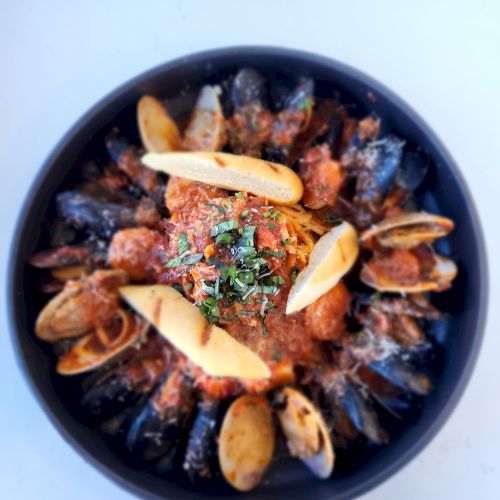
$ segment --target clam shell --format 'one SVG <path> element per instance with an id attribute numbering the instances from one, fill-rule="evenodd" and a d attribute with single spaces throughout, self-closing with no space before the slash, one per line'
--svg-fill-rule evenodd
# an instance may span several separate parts
<path id="1" fill-rule="evenodd" d="M 419 293 L 431 291 L 440 291 L 447 288 L 450 282 L 456 277 L 458 270 L 456 265 L 451 259 L 441 256 L 435 256 L 435 265 L 430 277 L 415 284 L 405 284 L 392 280 L 388 276 L 377 275 L 373 273 L 369 265 L 365 265 L 360 274 L 360 280 L 367 285 L 381 292 L 410 293 Z"/>
<path id="2" fill-rule="evenodd" d="M 385 219 L 362 233 L 360 237 L 360 243 L 365 244 L 375 237 L 379 244 L 385 247 L 400 249 L 409 249 L 417 246 L 423 243 L 431 243 L 436 239 L 447 235 L 454 227 L 453 221 L 447 218 L 423 212 L 412 212 L 399 214 Z"/>
<path id="3" fill-rule="evenodd" d="M 278 393 L 277 400 L 282 407 L 277 413 L 283 432 L 287 439 L 287 444 L 291 455 L 300 458 L 317 477 L 328 478 L 333 470 L 335 457 L 330 435 L 327 426 L 319 409 L 315 407 L 311 401 L 301 393 L 291 388 L 286 388 Z"/>
<path id="4" fill-rule="evenodd" d="M 106 346 L 101 343 L 95 331 L 80 338 L 73 345 L 59 360 L 56 368 L 58 373 L 62 375 L 76 375 L 96 369 L 106 363 L 139 340 L 146 332 L 149 326 L 145 321 L 137 317 L 127 314 L 130 323 L 127 325 L 123 325 L 124 330 L 120 335 L 120 342 Z"/>
<path id="5" fill-rule="evenodd" d="M 260 482 L 271 461 L 274 452 L 275 438 L 270 405 L 266 397 L 245 395 L 233 402 L 225 416 L 219 437 L 218 453 L 219 463 L 225 479 L 235 488 L 241 491 L 248 491 L 257 486 Z"/>
<path id="6" fill-rule="evenodd" d="M 164 105 L 157 99 L 151 96 L 145 95 L 139 101 L 137 107 L 137 121 L 143 145 L 147 151 L 158 153 L 162 152 L 178 150 L 180 146 L 180 134 L 174 121 L 168 113 Z"/>
<path id="7" fill-rule="evenodd" d="M 69 282 L 62 291 L 50 300 L 41 311 L 38 316 L 35 327 L 35 332 L 38 338 L 50 342 L 54 342 L 63 338 L 68 338 L 80 336 L 90 331 L 94 325 L 94 319 L 90 313 L 84 299 L 85 285 L 99 273 L 99 277 L 102 281 L 107 280 L 111 281 L 116 280 L 116 284 L 125 284 L 128 280 L 128 276 L 123 270 L 100 270 L 91 275 L 83 278 L 79 281 Z"/>
<path id="8" fill-rule="evenodd" d="M 224 118 L 218 95 L 220 91 L 218 87 L 210 86 L 207 85 L 202 88 L 184 135 L 183 148 L 189 151 L 217 151 L 221 149 L 226 139 L 224 122 Z"/>

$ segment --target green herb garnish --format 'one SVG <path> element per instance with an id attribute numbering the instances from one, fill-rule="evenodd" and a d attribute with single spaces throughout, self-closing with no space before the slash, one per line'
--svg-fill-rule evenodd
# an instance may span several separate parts
<path id="1" fill-rule="evenodd" d="M 210 296 L 199 304 L 199 310 L 207 320 L 211 323 L 215 323 L 220 316 L 220 312 L 215 297 Z"/>
<path id="2" fill-rule="evenodd" d="M 210 203 L 208 203 L 208 207 L 209 206 L 213 209 L 217 210 L 221 215 L 225 215 L 225 213 L 224 208 L 218 205 Z"/>
<path id="3" fill-rule="evenodd" d="M 226 246 L 228 246 L 232 244 L 234 239 L 233 235 L 229 233 L 223 233 L 217 235 L 215 241 L 216 244 L 222 244 Z"/>
<path id="4" fill-rule="evenodd" d="M 166 268 L 171 268 L 178 267 L 184 265 L 191 265 L 195 264 L 200 261 L 203 257 L 203 253 L 192 254 L 182 255 L 169 260 L 165 265 Z"/>
<path id="5" fill-rule="evenodd" d="M 211 228 L 210 233 L 210 237 L 214 237 L 220 234 L 228 232 L 234 229 L 238 229 L 239 225 L 237 221 L 233 219 L 230 219 L 230 220 L 222 222 Z"/>
<path id="6" fill-rule="evenodd" d="M 236 192 L 234 195 L 236 198 L 241 199 L 243 198 L 243 193 L 241 192 Z"/>
<path id="7" fill-rule="evenodd" d="M 285 252 L 281 251 L 276 251 L 268 249 L 264 249 L 262 253 L 264 253 L 264 254 L 276 257 L 283 257 L 285 256 Z"/>
<path id="8" fill-rule="evenodd" d="M 178 252 L 180 256 L 190 249 L 190 245 L 188 241 L 187 236 L 184 232 L 179 235 L 178 242 Z"/>

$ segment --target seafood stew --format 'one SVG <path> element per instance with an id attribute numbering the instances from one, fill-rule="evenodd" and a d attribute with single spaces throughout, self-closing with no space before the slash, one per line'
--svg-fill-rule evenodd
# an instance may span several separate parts
<path id="1" fill-rule="evenodd" d="M 352 338 L 354 333 L 362 333 L 363 331 L 370 331 L 377 328 L 373 321 L 372 315 L 376 318 L 379 310 L 383 310 L 385 315 L 393 319 L 390 319 L 391 324 L 388 331 L 377 331 L 378 334 L 384 336 L 393 333 L 397 337 L 397 343 L 406 350 L 412 352 L 411 364 L 414 364 L 416 368 L 421 369 L 425 372 L 428 370 L 425 362 L 426 355 L 420 350 L 420 343 L 424 343 L 419 336 L 422 332 L 418 333 L 418 325 L 422 326 L 422 317 L 426 317 L 424 334 L 429 334 L 427 321 L 443 321 L 443 317 L 421 298 L 415 295 L 416 301 L 421 303 L 418 305 L 407 302 L 406 304 L 400 303 L 398 296 L 393 295 L 398 291 L 382 289 L 378 294 L 374 290 L 385 287 L 385 281 L 380 279 L 380 274 L 389 269 L 394 269 L 391 266 L 395 263 L 391 259 L 415 257 L 417 262 L 422 260 L 423 264 L 414 272 L 413 271 L 402 277 L 398 277 L 399 281 L 396 285 L 392 284 L 391 286 L 415 286 L 423 283 L 423 289 L 417 291 L 427 293 L 428 290 L 445 288 L 451 279 L 440 280 L 438 284 L 432 278 L 435 274 L 432 266 L 433 256 L 423 251 L 423 255 L 420 255 L 417 251 L 415 256 L 414 247 L 422 247 L 427 249 L 429 241 L 427 240 L 421 245 L 410 246 L 410 248 L 395 248 L 381 244 L 388 239 L 387 233 L 389 233 L 390 242 L 391 231 L 386 231 L 382 225 L 381 232 L 384 231 L 383 236 L 370 238 L 370 240 L 363 236 L 366 230 L 390 217 L 394 217 L 393 213 L 388 214 L 388 217 L 379 217 L 378 214 L 373 221 L 368 219 L 373 216 L 384 203 L 376 199 L 368 197 L 364 198 L 360 195 L 355 204 L 359 208 L 359 213 L 351 214 L 347 209 L 336 207 L 335 211 L 328 208 L 335 206 L 332 202 L 332 193 L 326 193 L 323 198 L 319 194 L 323 194 L 324 188 L 315 193 L 310 194 L 310 201 L 307 202 L 308 206 L 300 209 L 293 207 L 275 206 L 269 203 L 263 205 L 271 209 L 265 209 L 273 215 L 273 212 L 281 212 L 276 218 L 263 216 L 264 211 L 258 209 L 256 218 L 262 217 L 254 224 L 240 224 L 239 227 L 230 227 L 225 223 L 234 220 L 235 218 L 221 219 L 221 221 L 217 219 L 221 212 L 217 208 L 210 208 L 214 212 L 214 221 L 210 224 L 209 231 L 222 224 L 223 226 L 219 235 L 216 229 L 214 235 L 209 237 L 215 240 L 217 236 L 223 236 L 217 243 L 221 246 L 221 254 L 223 254 L 226 250 L 229 255 L 234 248 L 245 248 L 251 245 L 238 246 L 230 244 L 229 240 L 232 239 L 232 242 L 245 237 L 243 233 L 247 227 L 257 226 L 254 231 L 260 237 L 259 228 L 264 227 L 264 224 L 266 229 L 277 229 L 267 226 L 275 224 L 278 227 L 286 224 L 280 217 L 285 218 L 288 210 L 289 219 L 297 219 L 297 214 L 293 212 L 300 210 L 302 212 L 303 209 L 309 216 L 310 210 L 314 211 L 314 219 L 312 228 L 308 226 L 306 228 L 311 234 L 306 234 L 306 239 L 294 249 L 291 241 L 289 245 L 285 245 L 286 257 L 294 254 L 288 250 L 296 250 L 295 253 L 299 256 L 294 259 L 301 258 L 301 252 L 305 255 L 305 260 L 307 264 L 311 251 L 302 251 L 307 248 L 307 235 L 313 240 L 313 246 L 323 234 L 321 231 L 328 233 L 333 228 L 337 227 L 339 222 L 336 218 L 340 217 L 345 223 L 355 228 L 360 237 L 360 256 L 351 271 L 344 273 L 343 278 L 340 283 L 330 289 L 335 290 L 335 295 L 341 296 L 336 298 L 340 301 L 339 307 L 344 307 L 347 312 L 342 316 L 339 322 L 333 314 L 332 322 L 337 323 L 337 329 L 342 332 L 336 334 L 323 332 L 316 333 L 314 339 L 321 346 L 321 351 L 324 349 L 327 351 L 335 351 L 330 360 L 330 353 L 321 352 L 319 355 L 322 362 L 318 364 L 315 352 L 315 343 L 310 344 L 314 346 L 307 353 L 313 360 L 304 359 L 303 354 L 295 356 L 296 347 L 293 342 L 283 341 L 285 347 L 284 357 L 293 361 L 293 375 L 296 379 L 293 381 L 289 378 L 285 378 L 285 381 L 277 382 L 277 386 L 269 388 L 261 387 L 255 390 L 248 387 L 240 388 L 231 394 L 218 396 L 216 398 L 219 403 L 217 410 L 213 410 L 214 405 L 205 401 L 207 397 L 214 397 L 214 393 L 210 393 L 210 389 L 206 391 L 201 383 L 197 385 L 195 399 L 189 404 L 190 399 L 181 389 L 183 384 L 175 374 L 180 362 L 182 364 L 182 361 L 173 360 L 177 368 L 163 367 L 163 373 L 169 373 L 170 390 L 173 386 L 177 388 L 174 392 L 179 390 L 187 396 L 180 399 L 186 403 L 186 408 L 179 408 L 176 418 L 182 428 L 183 419 L 186 419 L 186 428 L 185 435 L 188 437 L 192 428 L 194 430 L 196 427 L 196 415 L 202 413 L 202 408 L 208 408 L 209 413 L 212 412 L 212 415 L 217 414 L 217 417 L 213 417 L 222 425 L 228 415 L 233 401 L 238 401 L 245 394 L 255 394 L 255 397 L 262 398 L 263 395 L 272 404 L 272 410 L 275 420 L 273 425 L 278 427 L 277 456 L 284 451 L 280 449 L 280 441 L 285 444 L 285 451 L 288 447 L 295 454 L 305 453 L 306 455 L 311 452 L 301 451 L 301 447 L 290 445 L 293 442 L 292 438 L 288 438 L 288 445 L 286 445 L 287 440 L 283 439 L 283 433 L 286 426 L 280 423 L 282 419 L 279 415 L 285 410 L 281 409 L 284 406 L 286 409 L 290 405 L 285 402 L 289 400 L 289 396 L 283 401 L 284 396 L 282 394 L 289 390 L 298 390 L 303 396 L 296 396 L 300 400 L 300 397 L 307 397 L 310 402 L 314 403 L 315 407 L 321 409 L 321 412 L 327 414 L 322 416 L 329 430 L 329 435 L 333 429 L 341 429 L 341 427 L 333 424 L 333 419 L 336 418 L 332 409 L 325 409 L 328 405 L 333 406 L 333 403 L 324 402 L 328 396 L 332 402 L 335 401 L 340 410 L 337 412 L 340 415 L 346 411 L 339 402 L 344 397 L 336 393 L 332 388 L 335 385 L 335 377 L 329 378 L 332 374 L 326 374 L 315 375 L 309 370 L 310 366 L 315 367 L 322 363 L 328 363 L 330 366 L 335 366 L 341 370 L 346 370 L 346 373 L 353 369 L 348 365 L 352 362 L 344 358 L 348 358 L 346 351 L 349 350 L 353 352 L 351 354 L 363 359 L 367 366 L 376 371 L 381 368 L 377 366 L 377 361 L 370 363 L 370 348 L 365 349 L 365 345 L 361 335 L 356 335 L 356 342 L 360 342 L 360 345 L 349 346 L 349 349 L 344 347 L 343 342 L 344 342 L 343 333 L 349 333 Z M 154 192 L 154 187 L 147 184 L 147 180 L 143 181 L 141 188 L 142 198 L 147 198 L 147 204 L 142 200 L 135 204 L 128 200 L 121 200 L 117 204 L 125 207 L 124 215 L 111 220 L 112 224 L 109 228 L 107 223 L 101 224 L 100 222 L 94 223 L 94 219 L 98 219 L 98 217 L 94 217 L 99 211 L 111 209 L 109 206 L 95 208 L 94 213 L 91 210 L 89 216 L 86 212 L 84 216 L 80 216 L 78 206 L 85 206 L 90 201 L 85 196 L 79 196 L 80 193 L 71 193 L 71 196 L 67 195 L 69 208 L 63 215 L 67 223 L 69 221 L 70 230 L 77 230 L 78 238 L 90 235 L 85 228 L 85 224 L 92 226 L 91 239 L 95 237 L 95 241 L 92 241 L 92 245 L 95 245 L 98 251 L 88 250 L 87 242 L 82 245 L 79 244 L 83 242 L 78 240 L 77 251 L 91 256 L 89 259 L 85 256 L 82 263 L 82 258 L 63 254 L 66 250 L 61 250 L 61 261 L 56 265 L 47 267 L 50 268 L 50 284 L 57 287 L 56 280 L 63 284 L 66 280 L 79 281 L 75 279 L 76 276 L 88 275 L 91 282 L 89 285 L 85 281 L 86 278 L 79 280 L 82 287 L 95 290 L 101 286 L 101 281 L 106 282 L 106 276 L 100 276 L 99 273 L 108 271 L 100 271 L 101 268 L 116 272 L 120 275 L 121 271 L 126 271 L 128 281 L 133 283 L 133 286 L 144 285 L 144 287 L 163 282 L 157 276 L 152 277 L 147 276 L 147 273 L 152 272 L 147 268 L 155 266 L 152 258 L 145 263 L 137 262 L 138 266 L 136 269 L 127 268 L 127 262 L 135 262 L 134 259 L 123 258 L 119 250 L 119 245 L 126 245 L 134 240 L 127 235 L 133 234 L 132 231 L 137 231 L 137 240 L 147 249 L 149 232 L 158 221 L 153 209 L 155 203 L 160 222 L 168 220 L 172 213 L 175 213 L 175 209 L 170 213 L 164 212 L 165 208 L 157 200 L 161 200 L 163 193 L 158 196 Z M 216 310 L 211 300 L 206 306 L 203 304 L 208 297 L 213 297 L 213 295 L 206 296 L 206 290 L 209 290 L 209 287 L 214 287 L 216 280 L 210 280 L 210 276 L 202 276 L 200 283 L 207 284 L 204 291 L 201 285 L 201 291 L 196 289 L 196 278 L 193 277 L 193 283 L 188 283 L 187 286 L 189 288 L 191 284 L 193 296 L 183 288 L 182 293 L 191 300 L 196 301 L 195 294 L 200 292 L 202 299 L 200 302 L 201 308 L 206 319 L 210 323 L 212 321 L 217 326 L 231 333 L 238 341 L 250 347 L 253 352 L 259 352 L 266 364 L 280 363 L 271 357 L 271 352 L 276 346 L 271 343 L 265 343 L 265 348 L 256 347 L 254 344 L 255 338 L 247 339 L 252 335 L 245 332 L 243 327 L 247 321 L 254 332 L 254 328 L 261 330 L 260 335 L 257 339 L 260 345 L 262 336 L 266 340 L 273 340 L 275 333 L 278 330 L 273 327 L 273 314 L 278 314 L 279 311 L 260 315 L 260 307 L 259 314 L 247 314 L 240 315 L 244 317 L 236 323 L 243 328 L 236 328 L 232 333 L 232 323 L 230 320 L 235 314 L 231 314 L 230 305 L 215 304 L 219 310 L 218 313 L 226 315 L 226 318 L 216 319 L 215 322 L 213 317 Z M 120 307 L 118 308 L 120 311 L 114 319 L 105 318 L 97 323 L 103 322 L 99 326 L 100 329 L 104 325 L 111 325 L 108 331 L 100 338 L 96 328 L 97 336 L 101 342 L 103 338 L 105 343 L 111 346 L 118 344 L 127 337 L 126 333 L 132 330 L 132 335 L 137 335 L 137 338 L 143 338 L 144 334 L 147 340 L 152 335 L 151 330 L 147 334 L 137 332 L 140 330 L 140 321 L 144 315 L 136 314 L 132 304 L 127 304 L 122 298 L 118 298 Z M 372 421 L 359 424 L 364 425 L 363 432 L 356 432 L 356 437 L 343 446 L 341 436 L 331 436 L 334 445 L 333 448 L 338 456 L 334 471 L 334 478 L 339 470 L 341 474 L 344 466 L 342 465 L 343 450 L 347 450 L 347 457 L 355 455 L 355 450 L 360 447 L 368 446 L 371 450 L 376 448 L 373 443 L 387 442 L 388 437 L 379 422 L 374 423 L 374 419 Z M 419 396 L 407 396 L 403 394 L 408 390 L 416 395 L 422 395 L 431 389 L 428 377 L 421 377 L 418 373 L 410 374 L 408 379 L 405 379 L 406 371 L 402 373 L 399 370 L 404 369 L 396 363 L 391 367 L 395 371 L 391 372 L 391 376 L 395 373 L 392 382 L 396 381 L 401 384 L 401 380 L 407 385 L 401 388 L 399 395 L 403 395 L 402 399 L 408 398 L 409 404 L 419 405 Z M 148 443 L 144 443 L 140 433 L 135 438 L 141 442 L 135 449 L 137 450 L 136 457 L 139 454 L 147 457 L 144 460 L 148 463 L 144 466 L 159 470 L 161 459 L 158 455 L 160 452 L 151 450 Z M 373 408 L 373 413 L 368 410 L 366 412 L 381 421 L 388 419 L 379 400 L 376 399 L 376 389 L 374 389 L 375 394 L 363 394 L 359 404 L 362 406 L 368 405 L 369 409 Z M 279 279 L 272 283 L 259 283 L 257 280 L 249 284 L 261 287 L 273 287 L 272 296 L 277 296 L 278 310 L 281 305 L 284 309 L 285 304 L 280 304 L 279 299 L 281 298 L 282 289 L 287 296 L 286 288 L 292 284 L 282 283 Z M 274 162 L 287 163 L 283 156 L 289 146 L 286 144 L 282 147 L 283 151 L 277 151 L 278 148 L 273 144 L 265 147 L 270 150 L 263 153 L 260 156 Z M 105 374 L 113 365 L 123 367 L 128 363 L 122 360 L 127 356 L 127 346 L 123 351 L 115 353 L 117 357 L 111 358 L 110 365 L 106 362 L 102 364 L 96 373 Z M 151 418 L 151 409 L 148 410 L 150 402 L 155 400 L 155 387 L 147 387 L 146 393 L 151 395 L 148 401 L 141 401 L 141 404 L 145 408 L 145 415 L 142 426 L 154 425 L 154 418 Z M 314 301 L 302 310 L 292 314 L 307 317 L 307 316 L 321 318 L 325 310 L 321 311 L 322 305 Z M 303 181 L 307 190 L 308 184 L 313 187 L 313 183 L 309 183 L 304 179 L 307 179 L 308 162 L 303 161 L 305 155 L 301 152 L 298 153 L 298 161 L 293 163 L 296 165 L 296 171 Z M 237 207 L 237 203 L 248 202 L 248 200 L 254 200 L 257 197 L 245 192 L 235 191 L 224 197 Z M 66 356 L 68 347 L 73 348 L 79 340 L 74 340 L 86 337 L 85 334 L 81 337 L 81 332 L 71 332 L 68 337 L 71 340 L 61 342 L 60 347 Z M 273 259 L 278 259 L 278 255 L 269 254 L 256 256 L 269 262 L 264 273 L 271 272 L 271 277 L 276 277 L 272 271 L 276 269 L 279 278 L 281 275 L 279 267 L 275 267 Z M 409 321 L 404 326 L 396 323 L 397 319 L 392 311 L 389 311 L 391 307 L 394 307 L 399 311 L 405 311 L 405 317 L 407 312 L 409 317 L 415 321 Z M 205 254 L 200 259 L 196 254 L 203 253 L 198 251 L 197 245 L 195 249 L 194 259 L 199 259 L 194 265 L 188 262 L 185 265 L 192 266 L 192 268 L 201 267 L 201 264 L 208 264 Z M 359 280 L 360 269 L 356 269 L 362 262 L 367 265 L 370 271 L 369 278 Z M 130 426 L 126 432 L 127 435 L 124 440 L 128 449 L 129 447 L 134 448 L 134 445 L 129 446 L 129 442 L 134 434 L 133 425 Z M 315 329 L 321 330 L 321 321 L 310 321 L 307 332 Z M 279 252 L 279 250 L 274 250 L 274 246 L 256 247 L 256 253 L 261 254 L 264 250 L 269 250 L 270 252 Z M 215 471 L 211 472 L 217 476 L 219 466 L 224 473 L 220 457 L 215 457 Z M 257 304 L 262 304 L 262 302 L 247 305 L 243 310 L 257 312 Z M 273 109 L 274 120 L 279 123 L 283 118 L 280 115 L 283 112 Z M 258 141 L 251 144 L 250 153 L 256 156 L 260 155 L 256 152 Z M 190 243 L 193 243 L 191 232 L 179 230 L 179 235 L 185 234 Z M 184 237 L 177 238 L 176 249 L 179 251 L 184 244 Z M 399 144 L 395 138 L 387 147 L 385 145 L 380 148 L 392 149 Z M 339 177 L 339 172 L 344 173 L 349 167 L 334 168 L 336 177 Z M 372 376 L 357 369 L 356 376 L 370 378 Z M 112 275 L 110 279 L 113 278 L 120 282 L 119 288 L 123 285 L 121 276 Z M 181 253 L 166 256 L 170 259 L 182 258 Z M 142 345 L 146 348 L 151 347 L 152 352 L 162 348 L 148 346 L 148 341 Z M 342 288 L 346 288 L 349 295 L 349 301 L 343 296 Z M 311 149 L 326 149 L 320 147 L 324 144 L 312 144 Z M 354 386 L 354 395 L 357 388 L 359 390 L 360 382 L 359 381 L 352 382 Z M 163 262 L 166 271 L 163 274 L 168 273 L 170 269 L 175 269 L 176 266 L 168 267 Z M 315 111 L 321 103 L 321 98 L 318 98 L 314 106 Z M 190 373 L 187 378 L 194 382 L 196 380 L 195 375 Z M 325 203 L 325 207 L 312 207 L 311 204 Z M 380 153 L 374 153 L 385 157 L 390 156 L 385 150 Z M 387 304 L 382 303 L 393 300 L 395 303 L 387 309 Z M 239 215 L 246 210 L 251 210 L 257 207 L 246 208 L 246 205 L 242 208 Z M 298 276 L 302 270 L 300 267 L 300 261 L 295 272 Z M 415 237 L 414 233 L 419 233 L 423 231 L 420 226 L 411 236 Z M 159 338 L 160 341 L 164 340 L 168 343 L 171 339 L 169 337 Z M 118 187 L 117 191 L 126 191 L 128 187 Z M 324 135 L 327 142 L 331 139 L 328 136 L 329 129 Z M 414 208 L 410 211 L 418 214 L 422 211 Z M 92 302 L 92 310 L 94 307 L 99 310 L 99 305 Z M 66 201 L 64 196 L 59 195 L 63 205 Z M 154 405 L 154 411 L 157 411 L 158 401 L 161 401 L 157 396 L 157 404 Z M 115 238 L 118 243 L 114 243 L 116 245 L 115 250 L 111 252 Z M 369 267 L 369 264 L 373 261 L 379 266 Z M 231 264 L 228 262 L 223 264 L 225 267 L 229 267 L 231 272 Z M 191 197 L 183 197 L 181 205 Z M 256 296 L 255 299 L 265 300 L 264 296 Z M 239 142 L 239 147 L 245 144 L 246 139 Z M 236 308 L 239 303 L 237 300 L 231 307 Z M 71 191 L 78 191 L 78 187 L 72 186 Z M 395 200 L 395 206 L 398 206 L 402 201 Z M 335 161 L 335 154 L 330 154 L 332 161 Z M 349 393 L 351 390 L 342 389 L 341 392 Z M 184 285 L 181 283 L 172 283 L 173 285 L 180 285 L 181 288 Z M 406 206 L 411 206 L 411 201 L 406 201 Z M 146 253 L 142 247 L 139 255 Z M 293 266 L 290 266 L 289 271 L 291 277 Z M 213 192 L 221 188 L 213 186 Z M 192 210 L 187 215 L 192 216 L 195 211 Z M 82 265 L 90 269 L 78 269 Z M 183 450 L 186 449 L 186 442 L 182 444 Z M 205 245 L 203 241 L 204 251 L 210 244 Z M 395 412 L 387 411 L 391 417 Z M 281 357 L 279 353 L 275 355 L 276 359 Z M 188 126 L 185 130 L 191 130 L 193 127 Z M 290 330 L 290 336 L 293 337 L 293 330 Z M 136 333 L 134 330 L 134 325 L 138 327 Z M 172 202 L 175 204 L 175 197 L 172 197 Z M 399 233 L 395 235 L 400 239 L 401 235 Z M 83 375 L 91 379 L 92 375 Z M 213 443 L 206 448 L 213 448 Z M 231 151 L 228 145 L 225 150 Z M 404 358 L 405 364 L 407 364 L 408 359 Z M 190 416 L 182 417 L 183 413 Z M 324 156 L 327 156 L 324 151 L 321 151 Z M 286 277 L 286 273 L 283 275 L 283 281 Z M 134 315 L 131 321 L 129 315 Z M 284 371 L 287 377 L 292 377 Z M 182 372 L 185 378 L 187 372 Z M 165 386 L 168 386 L 168 381 L 165 381 Z M 318 162 L 314 159 L 310 163 Z M 132 172 L 128 172 L 132 179 Z M 380 380 L 374 382 L 376 386 Z M 85 384 L 86 387 L 84 388 L 85 391 L 89 387 Z M 167 100 L 167 109 L 170 102 Z M 117 297 L 110 299 L 113 302 Z M 336 155 L 338 160 L 342 157 Z M 177 210 L 182 211 L 182 206 Z M 274 151 L 271 150 L 271 146 L 274 147 Z M 75 203 L 69 203 L 76 199 Z M 379 258 L 379 254 L 385 258 Z M 60 258 L 57 254 L 54 258 Z M 64 265 L 58 265 L 63 261 Z M 245 269 L 243 272 L 251 272 Z M 234 293 L 234 289 L 228 291 Z M 67 332 L 62 333 L 66 337 Z M 363 401 L 363 397 L 366 397 L 366 401 Z M 139 431 L 135 425 L 135 431 Z M 361 186 L 358 191 L 362 192 Z M 336 178 L 333 184 L 338 181 Z M 85 217 L 82 223 L 81 218 Z M 280 238 L 285 241 L 287 238 Z M 267 328 L 267 332 L 264 331 L 264 328 Z M 355 396 L 348 396 L 355 399 Z M 359 122 L 363 121 L 355 118 Z M 135 143 L 140 146 L 140 142 Z M 373 154 L 371 151 L 367 155 Z M 81 273 L 76 275 L 71 273 Z M 350 305 L 346 306 L 346 301 Z M 367 421 L 372 417 L 367 417 Z M 229 121 L 231 117 L 226 118 Z M 168 197 L 167 197 L 167 206 L 168 206 Z M 276 210 L 281 207 L 282 210 Z M 105 253 L 104 259 L 102 253 Z M 47 258 L 47 255 L 41 256 Z M 344 325 L 338 324 L 344 322 Z M 412 351 L 418 345 L 419 347 Z M 172 358 L 172 355 L 166 356 Z M 304 194 L 303 200 L 306 199 Z M 63 213 L 64 209 L 59 212 Z M 231 285 L 229 280 L 228 286 Z M 320 310 L 315 312 L 314 309 Z M 167 469 L 166 465 L 163 470 Z M 99 165 L 102 169 L 103 165 Z M 209 192 L 212 188 L 208 188 Z M 201 196 L 205 197 L 205 193 Z M 36 255 L 40 259 L 40 255 Z M 273 141 L 278 141 L 276 138 Z M 186 149 L 186 146 L 181 146 Z M 217 206 L 217 203 L 212 203 Z M 135 226 L 133 229 L 130 226 Z M 113 253 L 113 258 L 110 253 Z M 193 255 L 191 252 L 188 255 Z M 386 368 L 385 363 L 383 368 Z M 100 432 L 105 432 L 101 429 Z M 125 431 L 120 430 L 120 433 Z M 200 196 L 199 193 L 195 195 Z M 218 198 L 225 198 L 220 196 Z M 105 302 L 109 300 L 106 298 Z M 104 246 L 101 243 L 104 242 Z"/>

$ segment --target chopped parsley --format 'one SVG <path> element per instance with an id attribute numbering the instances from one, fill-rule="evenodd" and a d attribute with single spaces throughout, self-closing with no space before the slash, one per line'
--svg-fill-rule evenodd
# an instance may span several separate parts
<path id="1" fill-rule="evenodd" d="M 238 242 L 239 247 L 240 246 L 249 247 L 253 247 L 254 245 L 254 235 L 255 237 L 256 226 L 246 225 L 243 229 L 241 236 L 241 237 Z"/>
<path id="2" fill-rule="evenodd" d="M 210 232 L 210 236 L 214 237 L 220 234 L 228 232 L 234 229 L 238 229 L 239 225 L 237 221 L 233 219 L 230 219 L 230 220 L 222 222 L 211 228 Z"/>
<path id="3" fill-rule="evenodd" d="M 166 268 L 171 268 L 178 267 L 184 265 L 193 265 L 200 261 L 203 257 L 203 253 L 188 254 L 184 253 L 177 257 L 170 259 L 165 265 Z"/>
<path id="4" fill-rule="evenodd" d="M 259 317 L 263 335 L 268 333 L 265 321 L 267 314 L 275 310 L 274 304 L 268 299 L 278 294 L 281 286 L 285 284 L 285 280 L 282 276 L 274 275 L 265 256 L 282 257 L 286 255 L 284 251 L 268 250 L 258 251 L 255 246 L 256 225 L 248 224 L 251 218 L 250 211 L 246 209 L 240 213 L 240 220 L 246 220 L 240 224 L 236 219 L 223 220 L 210 228 L 210 235 L 229 262 L 211 256 L 206 260 L 207 264 L 215 266 L 221 275 L 214 280 L 201 280 L 201 289 L 206 298 L 199 303 L 199 310 L 209 322 L 214 323 L 220 319 L 229 320 L 229 316 L 221 315 L 220 307 L 228 307 L 235 303 L 248 305 L 239 310 L 238 315 Z M 166 267 L 174 267 L 198 263 L 203 257 L 203 253 L 189 254 L 190 244 L 187 235 L 183 233 L 179 236 L 178 244 L 179 256 L 167 262 Z M 275 219 L 281 215 L 270 207 L 264 216 L 271 220 L 266 224 L 271 228 L 276 227 Z M 209 205 L 220 212 L 223 208 L 216 205 Z M 259 302 L 259 308 L 254 310 L 251 306 Z M 244 197 L 242 193 L 235 193 L 236 198 Z M 229 200 L 224 200 L 221 205 L 228 206 Z M 255 295 L 260 296 L 252 300 Z M 286 239 L 283 244 L 288 243 Z"/>
<path id="5" fill-rule="evenodd" d="M 222 244 L 226 246 L 232 245 L 234 238 L 233 234 L 228 233 L 217 234 L 215 241 L 216 244 Z"/>
<path id="6" fill-rule="evenodd" d="M 279 211 L 275 212 L 272 211 L 272 207 L 270 207 L 270 210 L 265 212 L 262 214 L 265 218 L 269 218 L 273 220 L 275 220 L 282 214 Z"/>
<path id="7" fill-rule="evenodd" d="M 221 215 L 225 215 L 225 213 L 224 208 L 218 205 L 210 203 L 208 203 L 208 207 L 209 206 L 213 209 L 217 210 Z"/>
<path id="8" fill-rule="evenodd" d="M 180 256 L 190 249 L 190 245 L 188 241 L 187 236 L 184 232 L 179 235 L 178 242 L 178 252 Z"/>
<path id="9" fill-rule="evenodd" d="M 220 312 L 215 297 L 210 296 L 200 303 L 199 306 L 200 311 L 205 318 L 211 323 L 215 323 L 220 316 Z"/>
<path id="10" fill-rule="evenodd" d="M 236 192 L 234 196 L 239 199 L 242 199 L 243 197 L 243 193 L 241 192 Z"/>
<path id="11" fill-rule="evenodd" d="M 263 252 L 264 254 L 276 257 L 283 257 L 285 256 L 285 252 L 283 251 L 276 251 L 268 249 L 265 249 Z"/>

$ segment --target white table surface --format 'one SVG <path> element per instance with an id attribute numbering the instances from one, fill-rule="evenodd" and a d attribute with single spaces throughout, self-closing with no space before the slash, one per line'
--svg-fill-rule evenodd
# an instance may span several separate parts
<path id="1" fill-rule="evenodd" d="M 490 311 L 485 340 L 475 373 L 455 413 L 428 447 L 410 465 L 365 497 L 373 499 L 485 499 L 500 498 L 500 392 L 498 388 L 500 358 L 499 321 L 500 228 L 500 2 L 496 1 L 331 1 L 183 1 L 43 1 L 1 0 L 0 5 L 0 157 L 1 280 L 0 295 L 3 309 L 0 319 L 0 497 L 49 499 L 130 498 L 127 494 L 98 473 L 66 444 L 37 405 L 14 359 L 5 318 L 5 270 L 9 267 L 8 250 L 19 207 L 36 172 L 56 142 L 84 111 L 119 84 L 142 71 L 181 55 L 214 47 L 244 44 L 264 44 L 304 49 L 330 56 L 367 72 L 390 87 L 418 111 L 442 139 L 458 162 L 476 200 L 487 239 L 491 280 Z"/>

